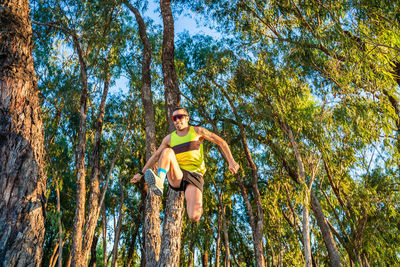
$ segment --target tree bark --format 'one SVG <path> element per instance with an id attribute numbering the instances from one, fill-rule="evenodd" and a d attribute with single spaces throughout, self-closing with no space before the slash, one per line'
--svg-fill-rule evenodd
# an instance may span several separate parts
<path id="1" fill-rule="evenodd" d="M 304 188 L 304 192 L 303 205 L 302 209 L 303 211 L 303 241 L 305 260 L 305 266 L 310 267 L 312 266 L 311 242 L 310 238 L 309 219 L 309 210 L 308 206 L 310 202 L 309 197 L 309 189 L 305 181 L 305 172 L 302 158 L 299 151 L 297 143 L 289 126 L 285 123 L 281 122 L 281 126 L 282 130 L 286 133 L 290 140 L 294 151 L 297 164 L 299 171 L 299 179 Z M 311 189 L 311 184 L 310 187 Z"/>
<path id="2" fill-rule="evenodd" d="M 168 129 L 170 133 L 175 129 L 172 120 L 173 109 L 180 104 L 180 96 L 175 69 L 174 60 L 174 23 L 170 4 L 171 0 L 160 0 L 161 13 L 163 18 L 163 33 L 162 56 L 162 63 L 163 81 L 165 89 L 165 97 L 166 115 L 168 123 Z M 161 252 L 159 266 L 179 266 L 179 255 L 181 244 L 182 224 L 183 210 L 184 206 L 183 203 L 184 197 L 182 192 L 177 192 L 168 188 L 167 203 L 165 210 L 165 217 L 162 240 L 161 247 Z"/>
<path id="3" fill-rule="evenodd" d="M 44 237 L 46 176 L 44 168 L 44 138 L 40 107 L 32 54 L 32 31 L 29 13 L 29 0 L 15 1 L 5 0 L 0 3 L 0 122 L 0 262 L 6 266 L 39 266 L 42 259 Z"/>
<path id="4" fill-rule="evenodd" d="M 104 71 L 105 75 L 103 92 L 101 101 L 98 112 L 96 124 L 96 130 L 94 138 L 94 145 L 92 153 L 91 163 L 92 169 L 92 175 L 90 187 L 91 190 L 89 198 L 89 207 L 88 212 L 86 218 L 85 233 L 83 238 L 82 251 L 83 262 L 86 263 L 88 260 L 92 245 L 94 235 L 98 220 L 100 207 L 99 202 L 101 194 L 99 185 L 100 185 L 99 179 L 101 171 L 100 162 L 102 158 L 101 153 L 101 141 L 103 126 L 103 122 L 105 110 L 106 101 L 109 89 L 110 79 L 109 69 L 108 62 L 106 62 L 105 70 Z"/>
<path id="5" fill-rule="evenodd" d="M 162 240 L 160 254 L 159 266 L 179 266 L 179 256 L 181 244 L 182 224 L 183 213 L 184 203 L 184 194 L 176 192 L 172 190 L 168 190 L 168 195 L 166 205 L 166 209 L 164 223 Z"/>
<path id="6" fill-rule="evenodd" d="M 220 251 L 220 243 L 221 235 L 222 221 L 221 216 L 222 215 L 218 214 L 218 222 L 216 246 L 215 257 L 215 266 L 218 267 L 219 267 Z"/>
<path id="7" fill-rule="evenodd" d="M 318 200 L 312 191 L 311 192 L 311 205 L 317 219 L 317 223 L 321 231 L 325 244 L 327 248 L 330 260 L 331 266 L 342 266 L 341 259 L 332 234 L 324 216 L 323 211 Z"/>
<path id="8" fill-rule="evenodd" d="M 228 232 L 226 219 L 225 214 L 225 204 L 224 206 L 221 202 L 222 219 L 223 229 L 224 234 L 225 252 L 225 260 L 224 267 L 230 267 L 230 252 L 229 241 L 229 237 Z"/>
<path id="9" fill-rule="evenodd" d="M 228 93 L 224 90 L 222 86 L 213 81 L 213 83 L 219 87 L 227 100 L 228 100 L 239 126 L 240 131 L 240 135 L 246 159 L 249 165 L 252 172 L 252 186 L 251 188 L 253 193 L 254 199 L 256 206 L 256 216 L 249 216 L 253 219 L 251 223 L 253 236 L 253 244 L 254 248 L 257 267 L 265 267 L 264 248 L 262 240 L 263 234 L 264 224 L 264 220 L 261 197 L 258 187 L 258 180 L 257 167 L 254 162 L 250 151 L 247 143 L 247 139 L 242 121 L 237 111 L 231 98 Z M 252 208 L 250 204 L 246 204 L 249 214 L 252 213 Z"/>
<path id="10" fill-rule="evenodd" d="M 91 267 L 96 267 L 97 259 L 96 251 L 98 240 L 98 236 L 96 235 L 94 235 L 92 244 L 91 249 L 91 254 L 90 261 L 88 266 Z"/>
<path id="11" fill-rule="evenodd" d="M 111 267 L 115 267 L 117 263 L 118 259 L 118 247 L 120 236 L 122 224 L 123 215 L 124 195 L 124 190 L 122 186 L 122 182 L 120 180 L 120 187 L 121 185 L 120 192 L 120 205 L 118 213 L 119 215 L 116 230 L 115 228 L 114 243 L 112 257 Z"/>
<path id="12" fill-rule="evenodd" d="M 151 45 L 146 30 L 146 26 L 139 11 L 130 4 L 129 1 L 125 0 L 124 3 L 134 14 L 139 27 L 139 33 L 143 46 L 142 73 L 141 82 L 142 80 L 141 97 L 144 113 L 146 140 L 146 162 L 156 150 L 156 140 L 155 119 L 154 108 L 151 91 L 151 70 L 150 66 L 151 62 Z M 151 266 L 155 266 L 159 258 L 161 239 L 161 234 L 159 212 L 160 212 L 161 200 L 160 198 L 151 194 L 145 194 L 146 199 L 144 223 L 145 243 L 145 260 L 147 265 Z"/>
<path id="13" fill-rule="evenodd" d="M 101 209 L 102 213 L 102 227 L 103 249 L 103 266 L 108 266 L 107 263 L 107 218 L 106 214 L 105 201 L 102 205 Z"/>
<path id="14" fill-rule="evenodd" d="M 74 44 L 77 51 L 80 65 L 81 77 L 81 86 L 80 109 L 80 118 L 78 138 L 78 143 L 76 149 L 76 167 L 77 177 L 76 184 L 77 188 L 76 197 L 76 209 L 74 222 L 71 251 L 71 266 L 86 266 L 87 262 L 84 262 L 82 255 L 82 248 L 83 232 L 85 211 L 86 193 L 86 181 L 85 159 L 86 137 L 87 97 L 87 66 L 77 36 L 73 35 Z"/>
<path id="15" fill-rule="evenodd" d="M 205 249 L 201 257 L 202 265 L 202 267 L 208 267 L 208 262 L 209 258 L 208 255 L 208 251 L 206 250 Z"/>
<path id="16" fill-rule="evenodd" d="M 166 112 L 168 124 L 168 128 L 169 132 L 175 131 L 175 128 L 171 118 L 174 108 L 180 105 L 180 92 L 178 86 L 177 78 L 175 69 L 174 58 L 174 26 L 173 15 L 171 9 L 171 0 L 160 0 L 160 4 L 163 21 L 163 32 L 162 55 L 162 63 L 163 81 L 165 89 L 165 98 Z"/>
<path id="17" fill-rule="evenodd" d="M 57 180 L 57 185 L 56 189 L 57 197 L 57 212 L 59 228 L 59 249 L 58 262 L 58 266 L 61 267 L 62 267 L 62 250 L 63 246 L 62 229 L 61 210 L 60 198 L 59 181 L 60 180 Z M 56 178 L 58 179 L 58 177 Z"/>

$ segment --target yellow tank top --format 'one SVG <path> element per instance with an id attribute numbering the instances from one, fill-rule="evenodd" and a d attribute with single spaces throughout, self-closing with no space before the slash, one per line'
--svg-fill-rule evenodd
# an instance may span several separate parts
<path id="1" fill-rule="evenodd" d="M 181 169 L 189 171 L 194 171 L 204 175 L 206 170 L 204 162 L 203 145 L 195 131 L 193 126 L 190 126 L 188 133 L 184 136 L 178 136 L 175 130 L 171 135 L 171 139 L 170 143 L 171 147 L 174 151 L 179 165 Z"/>

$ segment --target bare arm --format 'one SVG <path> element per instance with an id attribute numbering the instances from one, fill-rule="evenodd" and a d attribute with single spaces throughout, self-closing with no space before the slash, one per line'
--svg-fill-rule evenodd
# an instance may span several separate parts
<path id="1" fill-rule="evenodd" d="M 161 154 L 164 149 L 170 147 L 170 134 L 163 139 L 163 140 L 161 144 L 158 148 L 156 152 L 151 156 L 144 166 L 141 171 L 144 173 L 145 171 L 155 165 L 158 160 Z M 137 182 L 142 178 L 142 175 L 140 174 L 136 174 L 131 180 L 130 182 L 136 183 Z"/>
<path id="2" fill-rule="evenodd" d="M 239 168 L 239 166 L 234 159 L 232 155 L 228 144 L 222 138 L 215 134 L 202 127 L 196 127 L 196 132 L 203 138 L 220 146 L 228 161 L 230 171 L 234 174 L 236 174 Z"/>

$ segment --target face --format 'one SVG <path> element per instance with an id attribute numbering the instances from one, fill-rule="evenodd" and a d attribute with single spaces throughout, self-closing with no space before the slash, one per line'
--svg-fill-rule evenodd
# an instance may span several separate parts
<path id="1" fill-rule="evenodd" d="M 174 125 L 177 130 L 182 130 L 188 127 L 189 118 L 187 114 L 184 110 L 177 110 L 173 112 L 173 118 L 175 118 L 175 121 L 173 120 Z"/>

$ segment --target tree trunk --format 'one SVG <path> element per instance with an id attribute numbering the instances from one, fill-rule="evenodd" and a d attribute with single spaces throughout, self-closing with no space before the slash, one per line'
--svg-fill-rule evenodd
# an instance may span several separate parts
<path id="1" fill-rule="evenodd" d="M 194 265 L 194 255 L 195 251 L 194 240 L 191 239 L 190 245 L 189 248 L 189 256 L 188 267 L 193 267 Z"/>
<path id="2" fill-rule="evenodd" d="M 58 266 L 61 267 L 62 267 L 62 250 L 63 246 L 62 229 L 61 212 L 60 195 L 59 184 L 59 180 L 57 180 L 57 185 L 56 189 L 57 197 L 57 212 L 59 228 L 59 249 L 58 262 Z"/>
<path id="3" fill-rule="evenodd" d="M 172 190 L 168 190 L 168 197 L 167 197 L 165 217 L 161 247 L 160 256 L 159 266 L 179 266 L 179 261 L 181 242 L 182 227 L 182 223 L 184 204 L 184 194 L 176 192 Z"/>
<path id="4" fill-rule="evenodd" d="M 105 74 L 104 87 L 101 101 L 98 112 L 96 124 L 96 130 L 94 138 L 94 142 L 91 160 L 92 174 L 91 182 L 90 187 L 91 190 L 89 198 L 89 207 L 88 212 L 86 218 L 85 233 L 83 238 L 82 251 L 83 262 L 85 263 L 88 261 L 89 253 L 90 253 L 99 215 L 99 211 L 101 207 L 99 205 L 100 194 L 99 180 L 101 169 L 100 162 L 102 158 L 101 153 L 101 141 L 103 125 L 103 121 L 105 110 L 106 101 L 109 89 L 110 78 L 108 62 L 107 61 L 104 72 Z"/>
<path id="5" fill-rule="evenodd" d="M 143 46 L 142 74 L 141 81 L 142 79 L 141 97 L 144 113 L 146 140 L 146 162 L 156 150 L 156 140 L 155 119 L 154 108 L 151 91 L 151 71 L 150 67 L 151 61 L 151 45 L 146 32 L 146 26 L 139 11 L 130 4 L 129 1 L 125 0 L 124 3 L 134 14 L 139 27 L 139 33 Z M 155 266 L 159 258 L 161 239 L 161 234 L 159 212 L 160 212 L 161 200 L 160 198 L 151 194 L 146 194 L 146 204 L 144 221 L 145 245 L 145 260 L 147 265 L 151 266 Z"/>
<path id="6" fill-rule="evenodd" d="M 103 234 L 102 232 L 103 242 L 103 266 L 108 266 L 107 263 L 107 219 L 106 215 L 105 202 L 103 202 L 103 204 L 101 208 L 102 210 L 102 228 Z"/>
<path id="7" fill-rule="evenodd" d="M 161 13 L 163 18 L 163 34 L 162 57 L 162 63 L 163 81 L 165 89 L 165 97 L 166 113 L 168 124 L 168 129 L 171 133 L 175 128 L 172 121 L 172 111 L 176 106 L 180 105 L 180 96 L 175 69 L 174 60 L 174 23 L 170 4 L 170 0 L 160 0 Z M 184 196 L 182 192 L 177 192 L 168 188 L 167 203 L 165 210 L 165 218 L 161 245 L 160 266 L 179 266 L 179 255 L 181 244 L 182 224 L 183 210 L 184 206 L 183 204 Z"/>
<path id="8" fill-rule="evenodd" d="M 201 257 L 202 265 L 202 267 L 208 267 L 208 262 L 209 258 L 208 255 L 208 251 L 206 250 L 205 249 Z"/>
<path id="9" fill-rule="evenodd" d="M 174 108 L 180 105 L 180 92 L 178 86 L 177 78 L 175 69 L 174 58 L 174 26 L 173 15 L 171 9 L 171 0 L 160 0 L 160 4 L 163 21 L 163 32 L 162 55 L 162 63 L 163 81 L 165 89 L 166 115 L 167 115 L 168 127 L 169 132 L 175 131 L 175 128 L 171 118 Z"/>
<path id="10" fill-rule="evenodd" d="M 229 238 L 227 226 L 225 214 L 225 204 L 224 206 L 221 202 L 222 219 L 223 229 L 224 234 L 225 252 L 225 260 L 224 267 L 230 267 L 230 255 Z"/>
<path id="11" fill-rule="evenodd" d="M 253 193 L 254 199 L 256 206 L 256 216 L 250 215 L 254 212 L 249 200 L 245 199 L 246 204 L 251 220 L 252 231 L 253 235 L 253 243 L 255 254 L 256 263 L 257 267 L 265 267 L 264 248 L 262 240 L 263 234 L 264 224 L 264 220 L 261 197 L 258 187 L 258 180 L 257 167 L 254 162 L 247 143 L 247 139 L 242 121 L 237 111 L 231 98 L 224 88 L 213 81 L 214 84 L 220 88 L 225 97 L 228 101 L 231 107 L 237 121 L 239 125 L 241 139 L 246 159 L 249 165 L 252 172 L 252 180 L 251 182 L 252 186 L 251 188 Z M 247 193 L 242 196 L 247 198 Z M 243 194 L 243 188 L 242 191 Z"/>
<path id="12" fill-rule="evenodd" d="M 218 214 L 218 224 L 216 245 L 215 260 L 215 267 L 219 267 L 220 249 L 221 230 L 222 226 L 222 221 L 221 216 L 222 215 Z"/>
<path id="13" fill-rule="evenodd" d="M 55 260 L 57 253 L 57 252 L 59 248 L 59 241 L 57 241 L 53 250 L 52 254 L 50 258 L 49 265 L 51 267 L 55 266 L 56 262 L 55 264 L 56 261 Z"/>
<path id="14" fill-rule="evenodd" d="M 98 240 L 98 236 L 96 235 L 94 235 L 92 244 L 91 249 L 91 254 L 90 261 L 88 266 L 91 267 L 96 267 L 97 259 L 96 251 Z"/>
<path id="15" fill-rule="evenodd" d="M 76 149 L 76 167 L 77 177 L 76 184 L 77 188 L 76 197 L 76 210 L 75 214 L 72 240 L 71 251 L 71 266 L 76 266 L 78 267 L 87 265 L 83 258 L 82 251 L 83 232 L 85 211 L 86 193 L 86 180 L 85 159 L 86 137 L 87 97 L 87 67 L 80 45 L 76 36 L 74 34 L 73 38 L 75 47 L 77 50 L 80 66 L 81 76 L 81 86 L 80 109 L 80 118 L 78 138 L 78 143 Z"/>
<path id="16" fill-rule="evenodd" d="M 328 251 L 331 266 L 342 266 L 340 255 L 335 242 L 333 236 L 327 223 L 322 209 L 318 200 L 312 191 L 311 192 L 311 206 L 313 211 L 314 211 L 317 221 L 317 223 L 320 229 L 326 246 Z"/>
<path id="17" fill-rule="evenodd" d="M 39 266 L 42 259 L 44 237 L 46 176 L 44 168 L 44 146 L 43 127 L 40 112 L 39 100 L 32 55 L 32 32 L 29 14 L 29 0 L 14 1 L 4 0 L 0 2 L 0 111 L 0 262 L 6 266 Z"/>
<path id="18" fill-rule="evenodd" d="M 303 206 L 302 211 L 303 209 L 303 241 L 305 260 L 305 267 L 312 267 L 311 245 L 309 225 L 309 209 L 308 207 L 310 202 L 309 197 L 309 189 L 305 181 L 305 172 L 303 163 L 297 143 L 290 128 L 287 124 L 282 122 L 281 125 L 282 130 L 286 133 L 290 140 L 294 151 L 297 164 L 299 171 L 299 179 L 304 189 Z M 310 187 L 311 189 L 311 184 Z"/>
<path id="19" fill-rule="evenodd" d="M 141 223 L 143 216 L 144 218 L 144 198 L 142 198 L 142 199 L 139 210 L 139 214 L 141 214 L 141 215 L 135 223 L 135 229 L 132 236 L 131 237 L 131 241 L 129 247 L 128 253 L 128 257 L 129 261 L 127 267 L 131 267 L 132 265 L 133 258 L 132 258 L 135 247 L 136 236 L 137 237 L 139 233 L 140 221 Z"/>
<path id="20" fill-rule="evenodd" d="M 121 187 L 120 190 L 120 203 L 119 212 L 118 210 L 119 215 L 116 229 L 115 230 L 114 240 L 113 253 L 111 267 L 115 267 L 117 263 L 118 259 L 118 246 L 120 238 L 121 229 L 122 225 L 123 214 L 124 196 L 124 188 L 123 190 L 121 179 L 120 182 L 119 181 Z"/>

